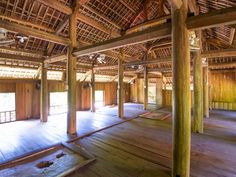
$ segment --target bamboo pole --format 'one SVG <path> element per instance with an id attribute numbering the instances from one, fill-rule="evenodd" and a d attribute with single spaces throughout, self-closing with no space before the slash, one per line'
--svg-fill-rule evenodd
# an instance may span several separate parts
<path id="1" fill-rule="evenodd" d="M 118 116 L 121 118 L 125 117 L 124 116 L 124 105 L 123 100 L 124 94 L 123 79 L 123 73 L 124 67 L 123 69 L 124 53 L 122 47 L 120 50 L 120 57 L 118 61 L 118 76 L 119 74 L 118 81 Z"/>
<path id="2" fill-rule="evenodd" d="M 42 63 L 41 72 L 41 85 L 40 102 L 40 121 L 43 122 L 47 122 L 48 120 L 48 90 L 47 73 L 47 68 L 45 66 L 44 62 Z"/>
<path id="3" fill-rule="evenodd" d="M 76 17 L 76 1 L 74 1 L 73 9 L 73 13 L 70 15 L 69 20 L 69 34 L 71 42 L 71 43 L 68 47 L 68 55 L 67 66 L 68 86 L 68 104 L 67 123 L 67 133 L 71 134 L 71 135 L 76 133 L 76 57 L 72 56 L 73 48 L 77 46 L 76 37 L 77 22 Z"/>
<path id="4" fill-rule="evenodd" d="M 193 110 L 194 114 L 193 130 L 195 133 L 203 133 L 203 85 L 202 74 L 203 76 L 202 67 L 202 62 L 201 58 L 200 51 L 196 51 L 194 52 L 193 53 L 194 58 L 193 69 L 194 74 L 193 72 L 194 80 L 193 78 L 194 90 L 194 112 Z"/>
<path id="5" fill-rule="evenodd" d="M 190 53 L 188 37 L 188 30 L 186 26 L 187 13 L 188 11 L 187 0 L 183 0 L 183 2 L 179 10 L 172 7 L 172 40 L 173 72 L 173 95 L 172 93 L 173 101 L 173 162 L 172 177 L 189 177 L 190 173 L 190 156 L 191 134 L 191 125 L 190 102 Z"/>

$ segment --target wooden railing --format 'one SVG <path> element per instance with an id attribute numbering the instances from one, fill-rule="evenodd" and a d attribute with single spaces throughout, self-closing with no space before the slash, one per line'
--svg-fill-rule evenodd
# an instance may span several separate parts
<path id="1" fill-rule="evenodd" d="M 10 122 L 12 122 L 16 120 L 16 114 L 15 110 L 11 110 L 13 111 L 4 111 L 0 112 L 0 124 Z"/>

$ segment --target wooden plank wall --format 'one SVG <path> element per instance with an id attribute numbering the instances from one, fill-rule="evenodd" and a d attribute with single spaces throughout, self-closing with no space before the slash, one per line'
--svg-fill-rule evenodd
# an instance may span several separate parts
<path id="1" fill-rule="evenodd" d="M 236 70 L 229 70 L 227 71 L 220 72 L 218 71 L 211 71 L 210 74 L 210 96 L 211 100 L 210 103 L 211 108 L 216 109 L 232 110 L 236 110 Z"/>
<path id="2" fill-rule="evenodd" d="M 137 79 L 136 78 L 134 84 L 131 84 L 130 87 L 130 100 L 131 102 L 140 103 L 142 104 L 144 101 L 144 93 L 143 89 L 144 91 L 143 79 L 141 78 Z M 172 104 L 172 91 L 170 90 L 162 90 L 162 102 L 163 106 L 171 106 Z M 193 94 L 192 90 L 191 93 L 191 97 L 192 99 Z M 191 103 L 193 103 L 192 101 Z"/>
<path id="3" fill-rule="evenodd" d="M 144 101 L 144 84 L 143 79 L 135 79 L 134 83 L 130 85 L 130 101 L 132 102 L 139 103 L 143 103 Z"/>
<path id="4" fill-rule="evenodd" d="M 0 82 L 0 92 L 15 92 L 16 96 L 16 106 L 15 104 L 16 112 L 16 118 L 17 120 L 21 120 L 30 118 L 39 117 L 40 113 L 40 90 L 36 89 L 36 82 L 34 81 L 7 81 L 3 80 L 1 81 Z"/>
<path id="5" fill-rule="evenodd" d="M 36 89 L 36 81 L 28 80 L 0 80 L 0 93 L 9 92 L 15 92 L 16 96 L 16 119 L 21 120 L 31 118 L 38 118 L 40 115 L 40 89 Z M 88 83 L 83 84 L 78 82 L 77 87 L 77 110 L 90 110 L 90 88 L 88 87 Z M 117 103 L 117 82 L 112 82 L 110 83 L 95 83 L 96 90 L 104 90 L 105 94 L 105 105 L 111 105 Z M 48 86 L 50 92 L 65 92 L 65 86 L 63 82 L 55 81 L 49 81 Z M 125 84 L 125 102 L 130 102 L 130 89 L 129 84 Z"/>
<path id="6" fill-rule="evenodd" d="M 236 110 L 236 70 L 229 70 L 225 71 L 210 71 L 209 74 L 210 82 L 209 93 L 210 93 L 209 97 L 210 107 L 214 109 L 235 110 Z M 134 84 L 130 84 L 130 101 L 133 102 L 139 103 L 143 103 L 143 79 L 136 79 Z M 163 90 L 163 105 L 166 106 L 171 106 L 172 104 L 172 91 L 170 90 Z M 191 98 L 193 98 L 193 91 L 191 91 Z M 193 107 L 193 99 L 191 99 L 191 104 Z"/>

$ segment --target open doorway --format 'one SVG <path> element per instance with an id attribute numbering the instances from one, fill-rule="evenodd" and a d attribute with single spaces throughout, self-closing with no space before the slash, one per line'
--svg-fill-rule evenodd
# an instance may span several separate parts
<path id="1" fill-rule="evenodd" d="M 15 93 L 0 93 L 0 123 L 2 123 L 11 122 L 16 120 L 15 101 Z"/>
<path id="2" fill-rule="evenodd" d="M 148 90 L 148 103 L 151 104 L 156 104 L 156 85 L 154 84 L 149 83 Z"/>
<path id="3" fill-rule="evenodd" d="M 50 109 L 49 111 L 50 115 L 65 113 L 67 112 L 67 92 L 51 92 L 50 95 Z"/>
<path id="4" fill-rule="evenodd" d="M 103 107 L 105 105 L 104 100 L 104 91 L 102 90 L 96 90 L 95 93 L 95 108 L 97 109 Z"/>

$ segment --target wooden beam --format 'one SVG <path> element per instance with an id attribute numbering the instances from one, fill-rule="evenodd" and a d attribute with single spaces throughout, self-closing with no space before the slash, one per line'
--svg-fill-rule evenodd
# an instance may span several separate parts
<path id="1" fill-rule="evenodd" d="M 54 9 L 67 15 L 73 14 L 72 13 L 72 8 L 61 3 L 57 1 L 47 0 L 35 0 L 43 4 L 48 7 L 50 7 Z"/>
<path id="2" fill-rule="evenodd" d="M 170 24 L 163 24 L 165 25 L 154 26 L 156 27 L 149 28 L 145 30 L 120 37 L 113 39 L 105 41 L 106 42 L 99 43 L 89 46 L 84 47 L 79 49 L 75 49 L 73 54 L 77 56 L 81 56 L 88 55 L 94 53 L 105 51 L 131 45 L 147 42 L 151 40 L 158 39 L 170 36 L 171 30 Z M 208 28 L 217 26 L 221 25 L 230 24 L 236 23 L 236 7 L 231 7 L 233 8 L 228 8 L 217 10 L 207 13 L 188 18 L 187 21 L 187 26 L 189 30 L 192 30 Z"/>
<path id="3" fill-rule="evenodd" d="M 165 58 L 160 58 L 152 59 L 148 60 L 136 61 L 131 62 L 123 63 L 123 66 L 128 67 L 142 65 L 148 65 L 162 63 L 167 63 L 172 62 L 172 61 L 171 57 L 163 57 Z M 114 69 L 118 68 L 118 65 L 104 65 L 100 66 L 95 66 L 94 69 L 97 70 L 105 70 Z"/>
<path id="4" fill-rule="evenodd" d="M 10 16 L 0 15 L 0 19 L 5 20 L 12 22 L 14 22 L 18 24 L 20 24 L 26 26 L 30 26 L 34 28 L 36 28 L 40 30 L 43 30 L 44 31 L 53 33 L 54 31 L 54 30 L 45 26 L 40 25 L 38 24 L 32 23 L 29 21 L 23 20 L 16 17 Z"/>
<path id="5" fill-rule="evenodd" d="M 235 24 L 236 22 L 236 7 L 231 7 L 229 8 L 225 8 L 209 12 L 209 13 L 202 14 L 195 16 L 189 17 L 186 22 L 188 29 L 191 30 L 203 29 L 215 27 L 224 25 L 228 25 Z"/>
<path id="6" fill-rule="evenodd" d="M 47 69 L 43 62 L 42 64 L 41 75 L 41 85 L 40 89 L 41 87 L 40 100 L 41 98 L 40 105 L 40 118 L 41 122 L 47 122 L 48 120 L 48 90 L 47 73 Z"/>
<path id="7" fill-rule="evenodd" d="M 39 39 L 56 43 L 64 45 L 68 45 L 70 42 L 70 40 L 66 38 L 58 36 L 58 35 L 53 34 L 43 31 L 36 29 L 35 29 L 25 26 L 11 22 L 4 20 L 0 20 L 0 27 L 3 28 L 4 28 L 10 31 L 15 32 L 21 33 L 27 35 L 32 36 Z"/>
<path id="8" fill-rule="evenodd" d="M 63 29 L 68 25 L 69 21 L 69 16 L 66 16 L 62 22 L 60 23 L 59 24 L 56 29 L 56 32 L 55 32 L 57 35 L 60 34 Z"/>
<path id="9" fill-rule="evenodd" d="M 172 62 L 172 61 L 171 57 L 165 57 L 161 58 L 151 59 L 147 60 L 137 61 L 124 63 L 124 66 L 128 67 L 129 66 L 145 65 L 156 64 L 161 63 Z"/>
<path id="10" fill-rule="evenodd" d="M 111 82 L 115 81 L 119 76 L 120 75 L 116 75 L 112 77 L 110 81 Z"/>
<path id="11" fill-rule="evenodd" d="M 84 82 L 89 75 L 92 75 L 93 69 L 88 71 L 80 78 L 80 82 Z"/>
<path id="12" fill-rule="evenodd" d="M 161 24 L 167 23 L 167 20 L 171 18 L 171 16 L 169 15 L 167 16 L 166 16 L 156 19 L 150 20 L 140 24 L 134 26 L 126 30 L 125 33 L 126 35 L 129 34 L 137 32 L 142 31 L 148 28 L 160 25 Z"/>
<path id="13" fill-rule="evenodd" d="M 59 55 L 52 56 L 48 58 L 43 62 L 45 63 L 53 63 L 65 60 L 69 57 L 68 56 L 64 54 L 57 54 Z"/>
<path id="14" fill-rule="evenodd" d="M 190 177 L 190 158 L 191 136 L 191 117 L 190 94 L 190 54 L 189 43 L 188 30 L 185 24 L 187 18 L 188 8 L 187 4 L 187 0 L 182 0 L 183 3 L 179 9 L 172 8 L 172 40 L 173 72 L 172 95 L 173 103 L 172 107 L 173 115 L 173 152 L 172 175 L 174 177 Z"/>
<path id="15" fill-rule="evenodd" d="M 202 52 L 201 57 L 204 58 L 211 58 L 226 57 L 232 57 L 236 56 L 236 49 L 232 48 L 234 49 L 230 49 L 214 50 L 206 51 Z"/>
<path id="16" fill-rule="evenodd" d="M 135 79 L 137 79 L 138 76 L 136 75 L 130 79 L 128 83 L 132 83 Z"/>
<path id="17" fill-rule="evenodd" d="M 73 13 L 70 15 L 69 20 L 69 34 L 71 42 L 71 43 L 68 48 L 68 52 L 67 69 L 68 92 L 68 103 L 67 122 L 67 133 L 69 133 L 71 135 L 76 134 L 77 129 L 76 124 L 76 68 L 76 57 L 75 57 L 72 55 L 73 49 L 77 44 L 76 37 L 77 21 L 76 17 L 78 6 L 78 5 L 76 2 L 78 1 L 74 0 L 72 4 L 73 9 Z"/>
<path id="18" fill-rule="evenodd" d="M 40 59 L 43 57 L 44 53 L 42 52 L 31 51 L 20 49 L 13 48 L 1 47 L 0 50 L 1 53 L 13 54 L 16 55 L 27 56 Z"/>
<path id="19" fill-rule="evenodd" d="M 213 63 L 208 65 L 208 68 L 212 68 L 210 69 L 215 68 L 229 68 L 236 67 L 236 62 L 231 62 L 227 63 Z"/>
<path id="20" fill-rule="evenodd" d="M 90 103 L 90 108 L 91 112 L 95 112 L 96 108 L 95 110 L 95 76 L 93 68 L 91 71 L 91 86 L 90 90 L 91 98 L 90 97 L 91 101 L 90 100 L 91 105 Z"/>
<path id="21" fill-rule="evenodd" d="M 47 47 L 46 55 L 49 56 L 51 56 L 51 54 L 55 45 L 54 43 L 49 42 L 49 43 Z"/>
<path id="22" fill-rule="evenodd" d="M 42 74 L 42 65 L 38 67 L 37 72 L 34 77 L 34 79 L 37 79 L 38 81 L 40 74 L 41 72 Z"/>
<path id="23" fill-rule="evenodd" d="M 200 10 L 197 4 L 196 0 L 189 0 L 188 3 L 189 8 L 192 13 L 194 13 L 194 15 L 199 15 L 199 10 Z"/>
<path id="24" fill-rule="evenodd" d="M 194 104 L 193 115 L 194 119 L 193 124 L 193 131 L 196 133 L 203 133 L 203 80 L 202 63 L 202 59 L 200 53 L 200 51 L 196 51 L 192 53 L 193 55 L 193 77 L 194 95 Z"/>
<path id="25" fill-rule="evenodd" d="M 155 48 L 160 47 L 162 47 L 168 45 L 172 45 L 172 44 L 171 40 L 165 40 L 163 41 L 157 41 L 151 44 L 148 49 L 148 52 L 152 51 L 154 49 L 155 51 Z"/>
<path id="26" fill-rule="evenodd" d="M 120 55 L 118 51 L 114 50 L 109 50 L 111 51 L 100 52 L 102 53 L 109 57 L 116 59 L 119 59 Z M 79 45 L 82 47 L 89 46 L 90 45 L 91 47 L 92 44 L 87 42 L 81 41 L 79 41 Z M 125 59 L 129 60 L 133 58 L 129 55 L 125 54 Z"/>
<path id="27" fill-rule="evenodd" d="M 235 28 L 231 28 L 230 31 L 229 44 L 232 45 L 234 44 L 234 41 L 236 37 L 236 29 Z"/>
<path id="28" fill-rule="evenodd" d="M 122 48 L 120 50 L 120 57 L 118 61 L 118 77 L 119 75 L 118 82 L 118 117 L 123 118 L 124 116 L 124 94 L 123 77 L 123 73 L 124 75 L 123 70 L 124 70 L 123 66 L 124 52 Z"/>
<path id="29" fill-rule="evenodd" d="M 166 15 L 169 15 L 170 13 L 169 9 L 166 7 L 165 3 L 163 3 L 163 9 Z"/>
<path id="30" fill-rule="evenodd" d="M 164 24 L 166 25 L 162 25 L 150 28 L 147 29 L 139 32 L 127 35 L 113 39 L 105 41 L 106 42 L 99 43 L 89 46 L 84 47 L 82 48 L 78 48 L 74 50 L 73 54 L 77 56 L 83 56 L 88 55 L 94 53 L 103 52 L 109 50 L 120 48 L 126 46 L 135 45 L 133 44 L 138 44 L 150 41 L 151 40 L 158 39 L 170 36 L 171 30 L 170 24 Z"/>
<path id="31" fill-rule="evenodd" d="M 43 62 L 42 58 L 37 58 L 26 56 L 19 55 L 15 54 L 5 53 L 0 53 L 0 58 L 5 59 L 9 59 L 16 60 L 25 61 L 40 62 L 40 63 Z"/>

